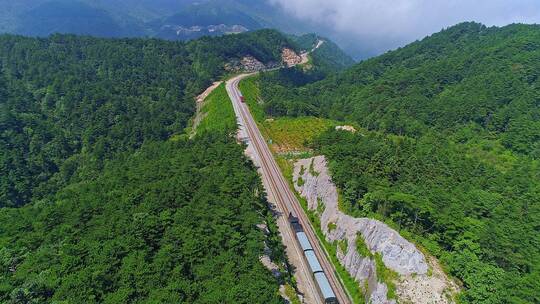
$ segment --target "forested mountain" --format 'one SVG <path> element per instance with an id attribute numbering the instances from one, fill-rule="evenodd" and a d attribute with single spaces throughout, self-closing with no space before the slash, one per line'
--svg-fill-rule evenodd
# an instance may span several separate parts
<path id="1" fill-rule="evenodd" d="M 20 19 L 17 28 L 17 32 L 22 35 L 45 36 L 60 32 L 68 32 L 74 34 L 81 34 L 113 37 L 128 36 L 130 33 L 126 31 L 115 21 L 111 15 L 104 10 L 82 3 L 75 1 L 56 1 L 43 4 L 20 15 Z"/>
<path id="2" fill-rule="evenodd" d="M 309 86 L 290 92 L 289 103 L 282 104 L 280 100 L 272 100 L 275 89 L 265 85 L 267 89 L 268 111 L 293 115 L 309 114 L 351 119 L 368 129 L 382 130 L 401 135 L 417 136 L 434 129 L 448 133 L 459 133 L 465 135 L 471 131 L 494 135 L 508 148 L 521 153 L 540 156 L 540 110 L 538 102 L 538 72 L 540 68 L 540 25 L 512 25 L 501 28 L 488 28 L 478 23 L 463 23 L 397 50 L 363 62 L 340 74 Z M 293 105 L 296 100 L 311 103 L 310 107 L 301 109 Z"/>
<path id="3" fill-rule="evenodd" d="M 343 72 L 313 83 L 301 81 L 303 76 L 280 71 L 263 75 L 259 80 L 264 109 L 269 116 L 292 116 L 315 115 L 344 121 L 356 125 L 362 131 L 354 133 L 329 131 L 313 143 L 313 147 L 329 159 L 334 180 L 342 192 L 343 206 L 349 214 L 379 218 L 387 222 L 440 259 L 449 273 L 459 279 L 465 287 L 461 297 L 462 303 L 540 303 L 540 79 L 540 27 L 536 25 L 513 25 L 489 28 L 477 23 L 463 23 L 384 55 L 362 62 Z"/>
<path id="4" fill-rule="evenodd" d="M 312 50 L 309 56 L 310 56 L 313 63 L 316 67 L 329 71 L 337 71 L 342 70 L 354 64 L 354 60 L 344 52 L 334 43 L 330 40 L 312 33 L 299 36 L 292 36 L 292 40 L 298 44 L 300 48 L 308 51 Z"/>
<path id="5" fill-rule="evenodd" d="M 258 175 L 234 140 L 225 136 L 212 136 L 189 141 L 148 143 L 136 152 L 107 163 L 104 170 L 85 179 L 70 184 L 48 199 L 20 208 L 0 208 L 0 302 L 7 303 L 282 303 L 278 291 L 278 283 L 259 261 L 259 256 L 263 254 L 265 236 L 255 225 L 272 219 L 263 197 L 256 195 L 263 192 Z"/>
<path id="6" fill-rule="evenodd" d="M 204 35 L 222 35 L 230 31 L 217 27 L 223 25 L 228 29 L 235 25 L 247 30 L 256 30 L 262 28 L 276 28 L 293 33 L 307 32 L 310 27 L 283 12 L 277 7 L 264 0 L 251 1 L 241 0 L 206 0 L 200 1 L 188 0 L 178 1 L 162 0 L 158 1 L 136 0 L 91 1 L 87 0 L 23 0 L 14 2 L 5 0 L 0 0 L 0 5 L 3 9 L 0 13 L 0 32 L 22 33 L 34 36 L 45 36 L 51 33 L 80 33 L 89 24 L 97 24 L 96 28 L 92 29 L 91 34 L 102 37 L 131 36 L 150 36 L 169 39 L 182 40 L 198 38 Z M 106 19 L 111 28 L 100 26 Z"/>
<path id="7" fill-rule="evenodd" d="M 268 28 L 274 28 L 292 34 L 321 31 L 321 29 L 291 16 L 275 5 L 265 0 L 250 1 L 246 0 L 183 0 L 179 1 L 167 0 L 152 1 L 148 0 L 22 0 L 18 1 L 0 0 L 0 32 L 44 37 L 56 33 L 87 34 L 98 37 L 151 37 L 172 40 L 187 40 L 199 38 L 203 36 L 216 36 Z M 334 52 L 335 45 L 330 43 L 324 47 L 327 51 Z"/>
<path id="8" fill-rule="evenodd" d="M 45 24 L 47 28 L 53 28 L 59 33 L 71 33 L 79 27 L 76 23 L 69 24 L 58 17 L 62 17 L 69 20 L 88 15 L 88 11 L 98 10 L 96 22 L 103 18 L 113 18 L 114 28 L 122 27 L 123 35 L 130 33 L 137 35 L 141 35 L 145 33 L 144 23 L 153 20 L 178 12 L 193 2 L 192 0 L 85 0 L 22 0 L 16 1 L 0 0 L 0 32 L 15 33 L 29 33 L 33 35 L 42 35 L 43 31 L 35 26 Z M 99 28 L 93 35 L 111 37 L 106 28 Z M 31 14 L 39 19 L 34 22 L 26 17 Z M 59 10 L 63 6 L 75 8 L 63 12 Z M 75 24 L 75 29 L 69 26 Z"/>
<path id="9" fill-rule="evenodd" d="M 225 73 L 224 66 L 229 60 L 250 54 L 263 62 L 280 61 L 281 47 L 289 45 L 288 39 L 275 31 L 264 30 L 243 35 L 207 38 L 186 43 L 135 39 L 114 40 L 58 35 L 45 39 L 38 39 L 9 36 L 0 36 L 0 63 L 2 70 L 0 85 L 5 96 L 0 105 L 1 145 L 0 162 L 3 173 L 0 183 L 0 206 L 20 206 L 34 199 L 42 198 L 65 184 L 72 178 L 83 179 L 87 177 L 77 171 L 81 166 L 97 169 L 101 167 L 103 159 L 112 157 L 116 152 L 138 148 L 147 140 L 165 140 L 173 134 L 182 132 L 194 111 L 193 96 L 204 89 L 209 83 Z"/>
<path id="10" fill-rule="evenodd" d="M 214 36 L 229 33 L 243 32 L 263 28 L 267 24 L 264 24 L 249 14 L 249 10 L 244 5 L 234 1 L 228 1 L 218 0 L 200 4 L 192 4 L 179 12 L 161 20 L 156 20 L 151 23 L 156 36 L 162 38 L 176 40 L 181 40 L 197 38 L 206 35 Z"/>
<path id="11" fill-rule="evenodd" d="M 192 140 L 183 132 L 194 112 L 194 97 L 213 81 L 223 76 L 225 63 L 249 54 L 263 62 L 280 61 L 282 47 L 295 47 L 284 35 L 270 29 L 246 34 L 202 39 L 186 43 L 147 39 L 105 39 L 67 35 L 54 35 L 49 38 L 30 38 L 8 35 L 0 36 L 0 166 L 2 174 L 0 181 L 0 303 L 282 303 L 278 290 L 279 282 L 259 261 L 267 244 L 275 261 L 282 265 L 283 256 L 273 218 L 269 213 L 263 189 L 255 168 L 243 155 L 243 148 L 230 136 L 235 130 L 234 116 L 224 129 L 204 132 Z M 267 233 L 256 227 L 266 223 Z"/>

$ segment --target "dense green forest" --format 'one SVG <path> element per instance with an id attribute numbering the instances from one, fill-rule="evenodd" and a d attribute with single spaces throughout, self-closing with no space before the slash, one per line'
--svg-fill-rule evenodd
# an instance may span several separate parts
<path id="1" fill-rule="evenodd" d="M 289 81 L 286 77 L 280 82 L 273 80 L 261 84 L 268 114 L 297 116 L 306 115 L 326 116 L 336 119 L 348 119 L 358 122 L 362 127 L 403 135 L 418 136 L 434 129 L 450 134 L 461 134 L 464 141 L 470 136 L 497 137 L 510 150 L 540 157 L 540 98 L 538 89 L 540 65 L 540 25 L 512 25 L 500 28 L 495 27 L 489 28 L 477 23 L 463 23 L 392 52 L 363 62 L 344 72 L 314 84 L 291 90 L 285 84 Z M 297 103 L 304 103 L 305 107 L 298 107 Z"/>
<path id="2" fill-rule="evenodd" d="M 272 259 L 279 265 L 286 265 L 282 245 L 257 172 L 233 137 L 236 126 L 233 114 L 223 117 L 218 130 L 207 125 L 194 139 L 188 139 L 185 130 L 194 111 L 194 96 L 225 73 L 223 66 L 229 60 L 249 53 L 264 62 L 279 60 L 281 46 L 289 45 L 288 39 L 275 31 L 261 31 L 249 34 L 197 40 L 187 43 L 137 39 L 118 40 L 59 35 L 44 39 L 0 35 L 0 162 L 2 174 L 0 184 L 0 303 L 283 303 L 278 291 L 280 282 L 258 261 L 268 245 Z M 257 224 L 266 224 L 267 232 L 257 228 Z M 225 98 L 221 89 L 213 98 Z"/>
<path id="3" fill-rule="evenodd" d="M 390 222 L 405 235 L 415 239 L 432 253 L 439 257 L 451 274 L 459 278 L 467 288 L 462 295 L 463 303 L 538 303 L 540 292 L 540 163 L 524 157 L 514 157 L 507 159 L 499 155 L 490 155 L 486 150 L 490 147 L 457 144 L 436 133 L 423 136 L 417 139 L 402 136 L 375 134 L 364 135 L 333 131 L 325 134 L 315 142 L 315 148 L 329 158 L 333 180 L 342 191 L 345 211 L 358 217 L 369 216 Z"/>
<path id="4" fill-rule="evenodd" d="M 461 296 L 462 303 L 540 303 L 540 285 L 540 111 L 540 27 L 536 25 L 516 25 L 489 28 L 477 23 L 463 23 L 384 55 L 362 62 L 343 72 L 312 83 L 301 71 L 282 71 L 264 74 L 258 79 L 266 115 L 274 116 L 320 116 L 349 122 L 363 129 L 355 134 L 333 131 L 327 132 L 312 145 L 329 159 L 333 178 L 342 192 L 345 211 L 356 216 L 371 216 L 384 220 L 440 258 L 448 272 L 462 281 L 465 288 Z"/>
<path id="5" fill-rule="evenodd" d="M 309 56 L 315 68 L 330 72 L 335 72 L 346 68 L 354 64 L 354 60 L 344 52 L 334 43 L 328 39 L 314 34 L 307 34 L 299 36 L 291 36 L 293 41 L 299 45 L 303 49 L 309 51 L 313 50 Z M 314 49 L 317 45 L 319 40 L 324 42 L 316 49 Z"/>
<path id="6" fill-rule="evenodd" d="M 231 59 L 250 53 L 262 62 L 279 61 L 281 47 L 289 44 L 289 40 L 276 31 L 264 30 L 247 34 L 197 40 L 187 43 L 137 39 L 112 40 L 64 35 L 57 35 L 44 39 L 25 38 L 17 36 L 0 36 L 0 95 L 0 166 L 5 173 L 0 178 L 0 206 L 18 206 L 53 193 L 71 179 L 82 180 L 89 178 L 100 169 L 103 160 L 114 156 L 116 152 L 136 149 L 148 140 L 165 140 L 173 134 L 182 132 L 194 111 L 193 97 L 214 80 L 225 74 L 224 64 Z"/>
<path id="7" fill-rule="evenodd" d="M 0 303 L 42 303 L 46 302 L 93 303 L 281 303 L 278 291 L 278 283 L 259 261 L 259 256 L 263 254 L 264 235 L 255 225 L 267 221 L 272 224 L 259 178 L 251 163 L 243 155 L 243 149 L 231 137 L 220 135 L 208 135 L 189 141 L 145 143 L 135 154 L 124 154 L 113 161 L 107 162 L 103 171 L 94 179 L 72 183 L 59 191 L 52 198 L 19 208 L 0 208 Z"/>

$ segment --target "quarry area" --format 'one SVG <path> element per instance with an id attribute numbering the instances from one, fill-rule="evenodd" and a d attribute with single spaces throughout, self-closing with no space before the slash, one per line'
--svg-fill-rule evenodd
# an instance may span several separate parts
<path id="1" fill-rule="evenodd" d="M 283 66 L 290 67 L 300 64 L 308 63 L 308 54 L 309 53 L 305 52 L 299 55 L 293 50 L 289 48 L 283 48 L 281 55 L 281 62 L 270 62 L 265 64 L 258 60 L 254 57 L 250 55 L 247 55 L 238 60 L 234 60 L 226 64 L 224 68 L 228 71 L 233 72 L 245 72 L 249 73 L 263 71 L 261 70 L 269 69 L 278 68 Z"/>

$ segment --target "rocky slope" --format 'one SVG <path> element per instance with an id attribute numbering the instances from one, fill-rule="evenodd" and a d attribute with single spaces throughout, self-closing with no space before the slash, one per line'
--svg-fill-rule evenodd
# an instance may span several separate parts
<path id="1" fill-rule="evenodd" d="M 302 63 L 302 57 L 300 56 L 293 50 L 289 48 L 284 48 L 282 51 L 282 60 L 284 64 L 288 67 L 291 67 L 296 65 Z"/>
<path id="2" fill-rule="evenodd" d="M 239 60 L 232 60 L 225 65 L 225 70 L 233 72 L 247 72 L 249 73 L 262 71 L 266 69 L 271 69 L 281 67 L 283 66 L 290 67 L 303 63 L 303 56 L 307 56 L 308 53 L 303 53 L 302 55 L 298 55 L 295 51 L 289 48 L 283 48 L 281 54 L 281 63 L 274 62 L 270 62 L 265 64 L 258 60 L 254 57 L 250 55 L 245 56 Z"/>
<path id="3" fill-rule="evenodd" d="M 367 299 L 372 303 L 396 303 L 396 299 L 388 299 L 388 285 L 377 277 L 376 255 L 380 255 L 385 267 L 397 273 L 399 277 L 396 283 L 396 294 L 400 302 L 425 303 L 452 303 L 451 294 L 455 293 L 456 287 L 444 274 L 434 259 L 427 259 L 414 245 L 403 238 L 394 230 L 382 222 L 366 218 L 354 218 L 339 211 L 337 190 L 332 182 L 323 155 L 317 157 L 299 160 L 295 165 L 293 177 L 295 188 L 307 201 L 309 209 L 317 211 L 320 218 L 321 228 L 328 242 L 338 242 L 346 246 L 338 246 L 338 258 L 341 263 L 364 290 Z M 362 256 L 357 248 L 359 243 L 364 245 L 369 251 L 367 256 Z"/>

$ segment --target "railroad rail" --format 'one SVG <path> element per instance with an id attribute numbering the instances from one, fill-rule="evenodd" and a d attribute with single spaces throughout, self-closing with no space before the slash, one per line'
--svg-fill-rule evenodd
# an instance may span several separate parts
<path id="1" fill-rule="evenodd" d="M 258 160 L 263 174 L 274 189 L 267 189 L 268 192 L 274 192 L 275 200 L 284 215 L 290 214 L 298 218 L 299 223 L 304 227 L 305 234 L 311 243 L 315 254 L 320 263 L 322 268 L 339 303 L 344 304 L 350 303 L 350 298 L 343 287 L 336 273 L 327 256 L 326 251 L 322 248 L 310 222 L 296 197 L 292 192 L 288 184 L 282 174 L 268 146 L 262 136 L 246 104 L 240 101 L 241 94 L 238 88 L 239 82 L 244 78 L 253 74 L 245 74 L 235 77 L 227 82 L 227 89 L 237 116 L 239 123 L 243 125 L 252 144 L 255 151 L 255 156 Z M 301 258 L 305 261 L 303 253 Z"/>

